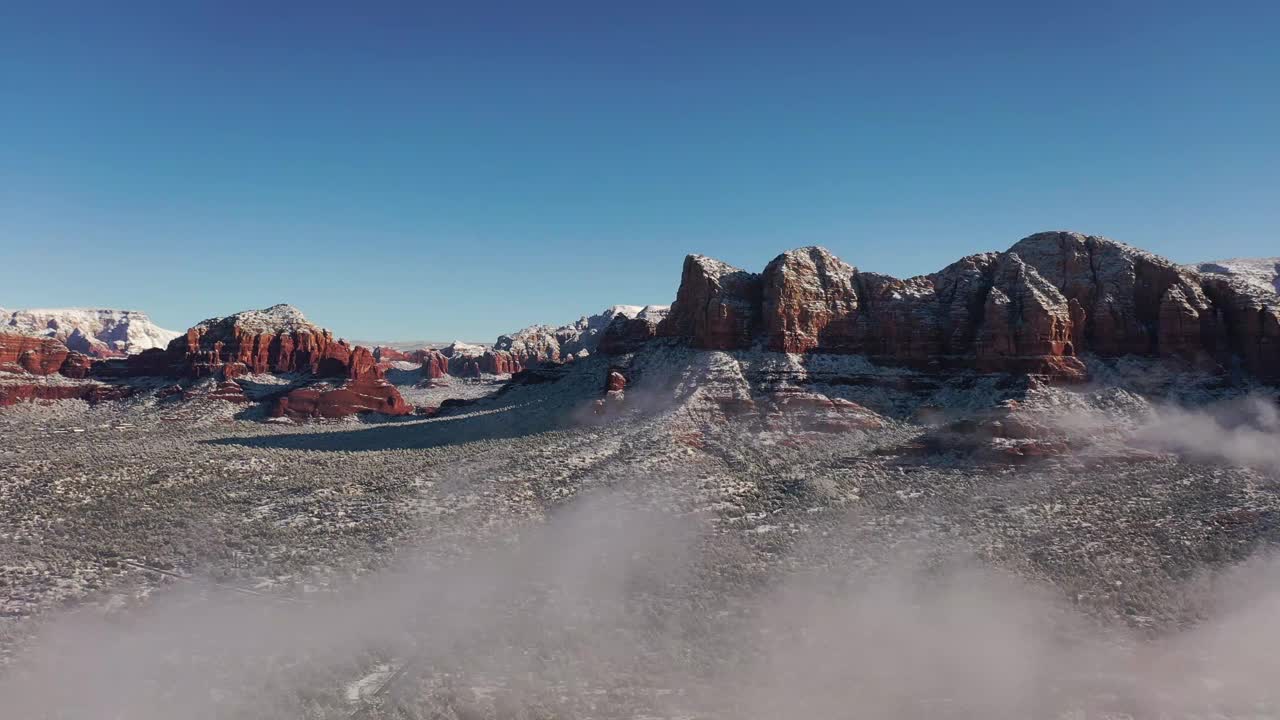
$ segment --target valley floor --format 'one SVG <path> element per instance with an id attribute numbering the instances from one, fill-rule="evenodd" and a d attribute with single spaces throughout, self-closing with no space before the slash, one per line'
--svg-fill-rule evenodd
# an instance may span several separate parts
<path id="1" fill-rule="evenodd" d="M 7 409 L 0 424 L 0 717 L 25 717 L 192 717 L 425 718 L 1062 717 L 1073 711 L 1101 716 L 1269 717 L 1280 713 L 1270 649 L 1279 638 L 1280 570 L 1268 557 L 1280 533 L 1280 489 L 1266 398 L 1119 367 L 1105 385 L 1061 389 L 974 377 L 944 382 L 847 359 L 658 350 L 613 362 L 631 378 L 625 405 L 595 413 L 609 366 L 604 358 L 585 359 L 531 384 L 454 387 L 453 396 L 475 400 L 431 419 L 291 425 L 236 418 L 234 408 L 170 405 L 146 399 L 89 407 L 76 401 Z M 1200 391 L 1226 409 L 1210 418 L 1163 407 Z M 814 396 L 843 401 L 813 412 Z"/>

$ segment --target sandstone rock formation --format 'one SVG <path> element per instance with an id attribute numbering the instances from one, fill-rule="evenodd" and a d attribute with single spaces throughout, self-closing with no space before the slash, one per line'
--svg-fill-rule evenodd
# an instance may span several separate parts
<path id="1" fill-rule="evenodd" d="M 65 383 L 51 383 L 38 380 L 24 381 L 20 380 L 0 379 L 0 408 L 26 402 L 65 400 L 82 400 L 91 404 L 127 398 L 135 392 L 129 387 L 91 382 Z"/>
<path id="2" fill-rule="evenodd" d="M 345 382 L 335 386 L 325 383 L 295 389 L 275 401 L 270 414 L 274 417 L 288 416 L 295 419 L 324 418 L 338 418 L 367 413 L 378 413 L 386 415 L 406 415 L 414 412 L 414 408 L 405 402 L 396 387 L 387 381 L 372 352 L 358 345 L 351 353 Z"/>
<path id="3" fill-rule="evenodd" d="M 440 378 L 448 374 L 449 370 L 449 359 L 437 350 L 427 350 L 422 355 L 421 363 L 423 376 L 429 380 Z"/>
<path id="4" fill-rule="evenodd" d="M 858 317 L 858 293 L 853 284 L 858 271 L 836 258 L 823 248 L 808 247 L 783 253 L 767 265 L 763 274 L 762 305 L 765 339 L 770 350 L 800 354 L 820 347 L 829 348 L 853 347 L 855 343 L 855 324 Z"/>
<path id="5" fill-rule="evenodd" d="M 668 306 L 649 305 L 642 308 L 633 315 L 622 312 L 617 312 L 599 340 L 597 351 L 607 354 L 616 354 L 634 351 L 648 341 L 656 337 L 659 325 L 666 317 L 669 310 Z"/>
<path id="6" fill-rule="evenodd" d="M 0 332 L 0 371 L 28 373 L 34 375 L 45 376 L 58 372 L 69 355 L 69 351 L 64 344 L 54 339 L 37 335 L 21 334 L 14 332 Z"/>
<path id="7" fill-rule="evenodd" d="M 93 360 L 85 355 L 70 351 L 58 340 L 39 334 L 22 334 L 15 332 L 0 332 L 0 407 L 22 402 L 75 399 L 96 403 L 129 396 L 133 392 L 130 388 L 87 380 Z"/>
<path id="8" fill-rule="evenodd" d="M 201 322 L 173 341 L 164 352 L 149 351 L 130 358 L 127 375 L 168 375 L 189 380 L 211 377 L 221 381 L 207 397 L 237 402 L 248 401 L 236 379 L 248 374 L 270 373 L 302 376 L 299 380 L 341 378 L 339 383 L 315 383 L 294 389 L 273 402 L 272 415 L 299 418 L 334 418 L 369 412 L 400 415 L 412 412 L 393 384 L 387 383 L 373 351 L 335 339 L 330 331 L 308 322 L 298 309 L 283 304 L 259 311 L 249 311 Z"/>
<path id="9" fill-rule="evenodd" d="M 94 359 L 78 352 L 70 351 L 59 369 L 59 373 L 66 377 L 80 379 L 87 378 L 91 374 L 94 362 Z"/>
<path id="10" fill-rule="evenodd" d="M 676 301 L 654 334 L 682 339 L 701 349 L 734 350 L 758 346 L 779 352 L 859 353 L 879 361 L 936 369 L 970 367 L 985 372 L 1034 373 L 1073 381 L 1086 376 L 1082 353 L 1106 357 L 1129 355 L 1181 358 L 1207 368 L 1239 366 L 1264 380 L 1280 378 L 1280 301 L 1258 284 L 1219 274 L 1205 275 L 1140 250 L 1103 238 L 1066 232 L 1048 232 L 1025 237 L 1006 252 L 968 256 L 934 274 L 904 280 L 857 270 L 821 248 L 807 247 L 781 254 L 758 276 L 699 255 L 686 257 Z M 635 342 L 617 344 L 619 352 L 633 351 Z"/>
<path id="11" fill-rule="evenodd" d="M 379 363 L 392 362 L 414 362 L 414 353 L 419 351 L 411 351 L 407 352 L 394 348 L 386 346 L 375 346 L 372 351 L 374 357 Z"/>
<path id="12" fill-rule="evenodd" d="M 545 325 L 537 325 L 497 338 L 493 350 L 509 352 L 513 360 L 522 367 L 529 367 L 542 362 L 566 362 L 577 356 L 596 352 L 611 332 L 616 332 L 611 341 L 622 341 L 627 332 L 621 327 L 614 331 L 614 323 L 636 320 L 637 324 L 630 326 L 630 334 L 644 334 L 644 328 L 655 327 L 667 310 L 666 306 L 652 306 L 614 305 L 595 315 L 584 316 L 574 323 L 555 328 Z"/>
<path id="13" fill-rule="evenodd" d="M 1076 332 L 1084 347 L 1102 356 L 1137 355 L 1174 355 L 1175 350 L 1161 345 L 1161 304 L 1166 301 L 1180 305 L 1179 312 L 1190 318 L 1203 319 L 1203 331 L 1211 334 L 1213 320 L 1197 276 L 1162 258 L 1108 239 L 1069 232 L 1048 232 L 1033 235 L 1018 242 L 1008 251 L 1019 256 L 1059 289 L 1068 300 L 1075 300 L 1083 311 L 1084 325 Z M 1169 328 L 1173 336 L 1185 334 L 1184 330 Z"/>
<path id="14" fill-rule="evenodd" d="M 762 286 L 761 277 L 705 256 L 691 255 L 685 258 L 679 290 L 667 316 L 659 325 L 657 331 L 660 336 L 687 338 L 695 347 L 705 349 L 730 350 L 750 347 L 761 316 Z"/>
<path id="15" fill-rule="evenodd" d="M 483 375 L 503 375 L 514 374 L 524 368 L 516 353 L 504 350 L 494 350 L 478 345 L 455 342 L 438 351 L 445 361 L 444 366 L 448 374 L 457 377 L 479 377 Z M 424 363 L 424 375 L 435 370 Z M 438 375 L 428 375 L 428 377 L 438 377 Z"/>
<path id="16" fill-rule="evenodd" d="M 1204 280 L 1205 293 L 1213 305 L 1217 322 L 1213 327 L 1214 348 L 1220 356 L 1228 354 L 1237 359 L 1246 371 L 1270 382 L 1280 381 L 1280 302 L 1275 295 L 1249 283 L 1220 277 L 1206 276 Z"/>
<path id="17" fill-rule="evenodd" d="M 353 347 L 341 340 L 335 340 L 331 332 L 307 321 L 300 311 L 290 305 L 277 305 L 264 310 L 240 312 L 230 316 L 204 320 L 170 343 L 166 351 L 175 375 L 193 379 L 209 376 L 231 379 L 247 373 L 308 373 L 319 376 L 340 376 L 345 374 L 352 361 Z"/>
<path id="18" fill-rule="evenodd" d="M 984 370 L 1041 373 L 1063 378 L 1082 379 L 1085 375 L 1083 365 L 1074 357 L 1073 324 L 1067 299 L 1016 254 L 1009 253 L 1000 258 L 994 269 L 993 282 L 983 307 L 979 336 L 975 348 L 978 368 Z"/>

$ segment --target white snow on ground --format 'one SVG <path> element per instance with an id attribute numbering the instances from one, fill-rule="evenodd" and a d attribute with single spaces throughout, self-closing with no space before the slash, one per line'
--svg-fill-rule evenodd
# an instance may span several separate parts
<path id="1" fill-rule="evenodd" d="M 1223 275 L 1239 279 L 1274 292 L 1280 292 L 1280 257 L 1268 258 L 1239 258 L 1205 262 L 1186 266 L 1186 267 L 1206 274 Z"/>
<path id="2" fill-rule="evenodd" d="M 0 328 L 7 331 L 53 338 L 65 343 L 73 350 L 87 352 L 99 344 L 113 352 L 136 353 L 146 349 L 166 347 L 180 333 L 158 327 L 143 311 L 89 308 L 0 310 Z"/>
<path id="3" fill-rule="evenodd" d="M 380 688 L 394 672 L 394 668 L 390 664 L 381 663 L 374 666 L 368 674 L 348 684 L 345 689 L 345 696 L 348 702 L 354 704 L 376 693 Z"/>

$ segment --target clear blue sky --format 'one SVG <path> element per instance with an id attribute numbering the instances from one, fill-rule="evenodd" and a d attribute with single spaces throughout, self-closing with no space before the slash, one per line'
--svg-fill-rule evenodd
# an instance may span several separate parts
<path id="1" fill-rule="evenodd" d="M 0 306 L 118 305 L 145 310 L 175 330 L 208 316 L 289 301 L 348 338 L 482 339 L 534 322 L 564 322 L 614 303 L 667 303 L 674 295 L 684 254 L 699 251 L 754 270 L 789 247 L 821 243 L 860 268 L 903 275 L 934 271 L 962 254 L 1006 247 L 1034 230 L 1073 229 L 1114 237 L 1181 260 L 1280 254 L 1280 14 L 1275 3 L 1088 2 L 696 3 L 460 3 L 12 2 L 0 20 Z"/>

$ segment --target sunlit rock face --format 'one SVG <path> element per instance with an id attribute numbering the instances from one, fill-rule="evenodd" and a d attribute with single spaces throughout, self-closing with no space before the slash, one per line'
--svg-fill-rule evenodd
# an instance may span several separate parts
<path id="1" fill-rule="evenodd" d="M 844 353 L 865 355 L 876 360 L 938 370 L 965 366 L 985 372 L 1036 373 L 1069 380 L 1082 379 L 1088 373 L 1080 355 L 1182 358 L 1206 369 L 1225 369 L 1237 361 L 1251 374 L 1270 381 L 1280 376 L 1280 332 L 1275 295 L 1262 284 L 1222 274 L 1205 274 L 1106 238 L 1067 232 L 1046 232 L 1027 237 L 1005 252 L 970 255 L 934 274 L 903 279 L 858 270 L 817 246 L 783 252 L 757 275 L 696 254 L 686 257 L 676 301 L 653 335 L 680 338 L 699 349 L 730 350 L 756 347 L 784 353 Z"/>

